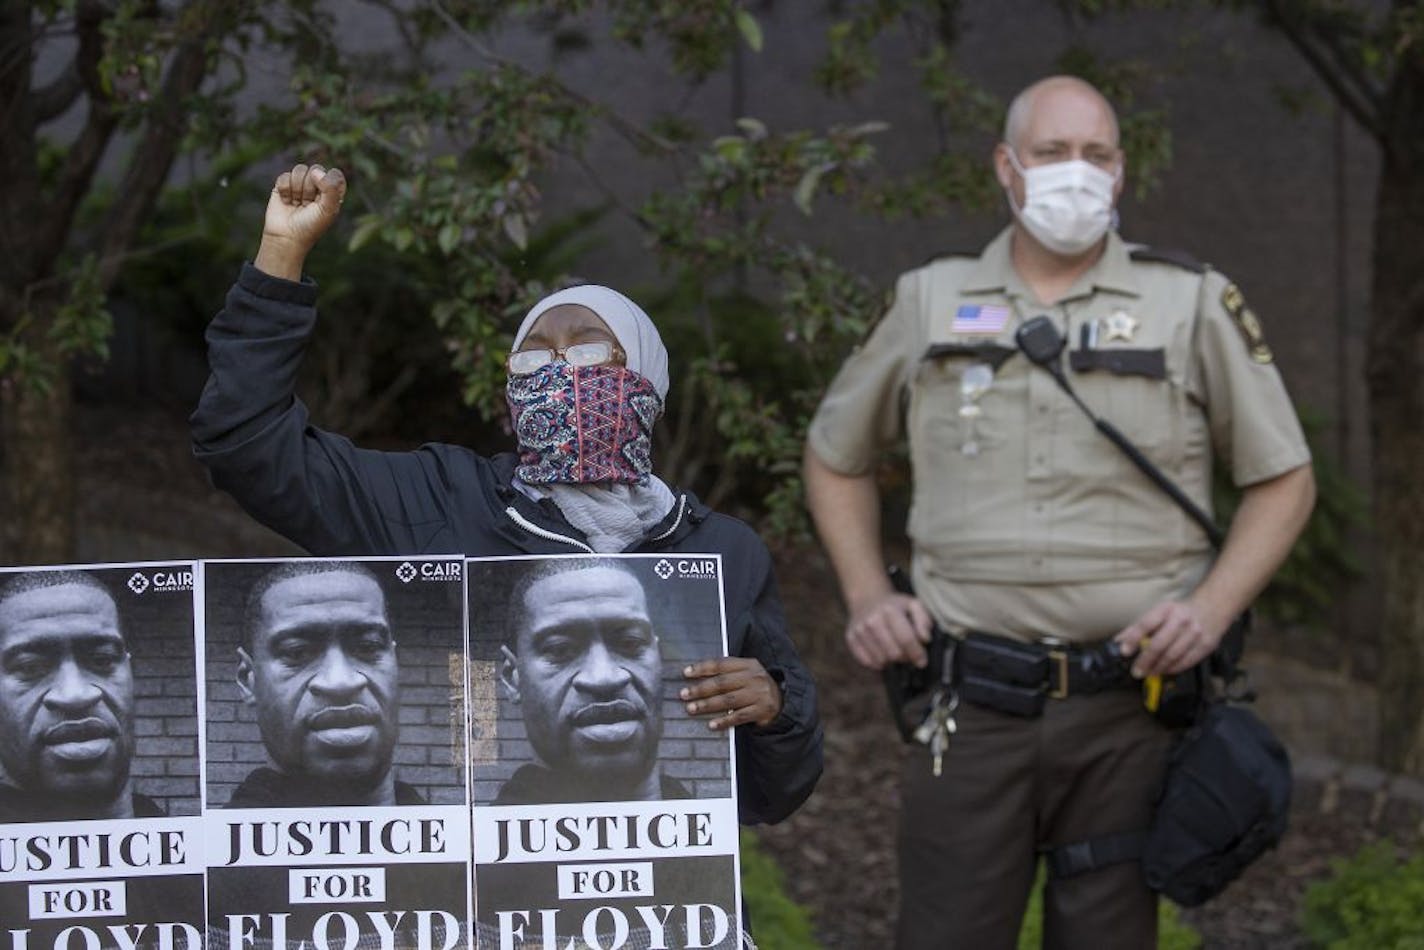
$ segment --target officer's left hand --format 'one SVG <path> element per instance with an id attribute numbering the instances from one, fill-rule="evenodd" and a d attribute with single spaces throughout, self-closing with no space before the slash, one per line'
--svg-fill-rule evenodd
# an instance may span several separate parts
<path id="1" fill-rule="evenodd" d="M 1186 670 L 1203 660 L 1216 648 L 1225 629 L 1217 628 L 1199 607 L 1189 601 L 1165 601 L 1157 604 L 1136 621 L 1113 638 L 1126 656 L 1138 655 L 1132 669 L 1133 675 L 1140 678 L 1152 675 L 1172 675 Z"/>
<path id="2" fill-rule="evenodd" d="M 684 678 L 698 681 L 684 688 L 678 693 L 690 715 L 720 714 L 708 722 L 709 729 L 722 730 L 738 725 L 753 724 L 763 727 L 775 720 L 782 708 L 781 690 L 759 661 L 753 658 L 725 657 L 697 662 L 683 668 Z"/>

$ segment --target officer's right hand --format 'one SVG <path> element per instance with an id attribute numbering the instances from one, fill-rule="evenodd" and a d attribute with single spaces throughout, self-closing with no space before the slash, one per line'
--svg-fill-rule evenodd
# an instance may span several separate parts
<path id="1" fill-rule="evenodd" d="M 264 244 L 271 242 L 285 247 L 293 253 L 305 256 L 338 217 L 347 186 L 343 173 L 337 168 L 327 169 L 320 165 L 297 164 L 290 170 L 279 175 L 271 193 L 265 215 L 263 235 Z"/>
<path id="2" fill-rule="evenodd" d="M 924 646 L 930 642 L 933 623 L 929 613 L 915 597 L 890 590 L 859 604 L 853 605 L 845 636 L 852 655 L 863 666 L 878 670 L 893 662 L 908 662 L 923 668 L 929 660 Z"/>

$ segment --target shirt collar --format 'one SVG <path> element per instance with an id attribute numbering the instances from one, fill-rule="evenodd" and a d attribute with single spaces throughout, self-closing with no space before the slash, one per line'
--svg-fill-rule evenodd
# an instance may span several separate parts
<path id="1" fill-rule="evenodd" d="M 1034 296 L 1013 266 L 1011 252 L 1014 226 L 1010 225 L 1002 230 L 985 248 L 974 265 L 962 287 L 964 293 L 1001 292 L 1007 296 L 1034 301 Z M 1140 297 L 1139 285 L 1134 275 L 1128 246 L 1115 231 L 1109 231 L 1103 255 L 1089 270 L 1082 274 L 1062 299 L 1067 300 L 1088 295 L 1096 289 Z"/>

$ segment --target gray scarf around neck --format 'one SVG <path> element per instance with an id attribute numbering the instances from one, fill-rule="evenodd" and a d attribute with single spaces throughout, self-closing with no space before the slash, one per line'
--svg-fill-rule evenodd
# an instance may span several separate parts
<path id="1" fill-rule="evenodd" d="M 621 553 L 640 540 L 670 512 L 676 500 L 673 491 L 656 475 L 647 475 L 646 484 L 613 484 L 607 483 L 530 485 L 515 477 L 514 488 L 533 500 L 551 499 L 571 525 L 585 534 L 589 545 L 597 553 Z"/>

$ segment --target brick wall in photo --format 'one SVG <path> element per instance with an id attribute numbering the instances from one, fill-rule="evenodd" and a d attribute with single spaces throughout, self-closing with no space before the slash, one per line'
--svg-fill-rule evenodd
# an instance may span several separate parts
<path id="1" fill-rule="evenodd" d="M 414 786 L 431 804 L 462 804 L 466 801 L 463 768 L 463 675 L 462 587 L 458 580 L 429 580 L 418 576 L 404 583 L 395 574 L 402 561 L 364 560 L 382 585 L 400 664 L 401 701 L 399 710 L 400 736 L 394 755 L 397 778 Z M 208 771 L 207 788 L 209 807 L 221 807 L 247 774 L 268 761 L 257 727 L 255 708 L 243 702 L 235 682 L 239 621 L 248 590 L 273 564 L 214 562 L 207 564 L 206 645 Z M 417 570 L 427 561 L 411 559 Z"/>
<path id="2" fill-rule="evenodd" d="M 708 730 L 705 719 L 689 717 L 676 695 L 685 682 L 680 671 L 691 660 L 723 656 L 721 608 L 715 577 L 691 579 L 661 576 L 655 568 L 660 558 L 634 557 L 621 559 L 641 579 L 663 658 L 663 736 L 659 747 L 660 769 L 689 787 L 698 798 L 731 796 L 731 738 Z M 512 701 L 498 681 L 500 649 L 508 633 L 508 605 L 522 575 L 537 569 L 541 559 L 471 562 L 469 586 L 471 627 L 470 687 L 472 799 L 477 805 L 493 801 L 502 785 L 520 766 L 536 759 L 527 739 L 520 705 Z"/>
<path id="3" fill-rule="evenodd" d="M 152 798 L 169 816 L 196 815 L 199 811 L 199 761 L 197 741 L 197 700 L 192 586 L 182 575 L 192 573 L 191 563 L 160 565 L 149 564 L 106 568 L 80 568 L 105 586 L 115 601 L 129 653 L 133 684 L 134 752 L 130 767 L 134 791 Z M 0 576 L 2 584 L 10 572 Z"/>

